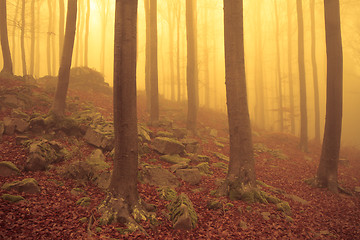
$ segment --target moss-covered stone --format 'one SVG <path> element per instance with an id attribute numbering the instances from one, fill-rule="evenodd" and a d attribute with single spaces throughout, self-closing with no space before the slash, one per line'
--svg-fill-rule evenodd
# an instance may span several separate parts
<path id="1" fill-rule="evenodd" d="M 179 155 L 162 155 L 164 156 L 160 156 L 160 160 L 173 164 L 179 164 L 184 163 L 188 164 L 191 160 L 187 158 L 180 157 Z"/>
<path id="2" fill-rule="evenodd" d="M 284 201 L 281 202 L 276 204 L 276 207 L 278 211 L 281 211 L 285 213 L 286 215 L 291 216 L 292 212 L 291 214 L 291 208 L 288 202 Z"/>
<path id="3" fill-rule="evenodd" d="M 16 165 L 11 162 L 7 161 L 4 161 L 0 162 L 0 176 L 8 176 L 21 173 L 20 172 L 20 171 L 16 166 Z"/>
<path id="4" fill-rule="evenodd" d="M 77 200 L 76 204 L 81 205 L 79 206 L 83 206 L 85 207 L 90 205 L 91 199 L 88 197 L 82 197 L 84 198 L 79 198 L 81 199 Z"/>
<path id="5" fill-rule="evenodd" d="M 20 192 L 33 193 L 40 193 L 40 189 L 36 180 L 32 178 L 26 178 L 28 179 L 24 179 L 21 181 L 16 181 L 9 183 L 5 183 L 2 187 L 2 189 L 7 190 L 15 190 Z"/>
<path id="6" fill-rule="evenodd" d="M 173 188 L 167 187 L 161 187 L 163 188 L 158 188 L 157 191 L 159 195 L 160 198 L 168 201 L 173 201 L 177 196 L 177 192 Z"/>
<path id="7" fill-rule="evenodd" d="M 217 141 L 214 141 L 215 145 L 220 148 L 224 148 L 225 146 L 225 145 Z"/>
<path id="8" fill-rule="evenodd" d="M 214 155 L 221 160 L 228 162 L 229 162 L 229 157 L 224 155 L 224 154 L 217 152 L 213 152 Z"/>
<path id="9" fill-rule="evenodd" d="M 157 137 L 161 137 L 172 138 L 174 137 L 174 134 L 170 132 L 164 131 L 158 131 L 156 134 Z"/>
<path id="10" fill-rule="evenodd" d="M 223 205 L 220 201 L 216 200 L 209 200 L 207 203 L 208 210 L 209 209 L 213 210 L 220 209 L 224 206 Z"/>
<path id="11" fill-rule="evenodd" d="M 2 196 L 2 200 L 3 199 L 10 202 L 15 203 L 13 202 L 18 202 L 26 199 L 21 196 L 8 194 L 3 194 Z"/>
<path id="12" fill-rule="evenodd" d="M 228 167 L 228 165 L 224 163 L 221 162 L 218 162 L 210 164 L 215 168 L 219 168 L 227 171 Z"/>
<path id="13" fill-rule="evenodd" d="M 276 204 L 281 202 L 282 201 L 278 198 L 272 195 L 266 194 L 268 193 L 263 192 L 263 195 L 268 202 L 271 203 Z"/>
<path id="14" fill-rule="evenodd" d="M 73 195 L 77 195 L 76 196 L 84 194 L 85 192 L 83 189 L 79 188 L 74 188 L 71 190 L 71 194 Z"/>
<path id="15" fill-rule="evenodd" d="M 173 226 L 175 229 L 190 230 L 195 228 L 197 224 L 197 216 L 196 212 L 193 207 L 192 203 L 185 193 L 181 193 L 170 205 L 170 218 L 173 223 Z"/>
<path id="16" fill-rule="evenodd" d="M 196 164 L 196 168 L 198 168 L 201 174 L 205 175 L 209 175 L 213 174 L 211 170 L 210 172 L 210 167 L 208 162 L 203 162 L 201 163 L 197 165 Z"/>

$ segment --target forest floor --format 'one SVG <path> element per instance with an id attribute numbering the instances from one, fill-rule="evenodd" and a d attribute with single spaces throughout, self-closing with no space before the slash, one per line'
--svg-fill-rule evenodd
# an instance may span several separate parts
<path id="1" fill-rule="evenodd" d="M 352 194 L 334 194 L 324 189 L 313 188 L 303 181 L 314 176 L 318 166 L 321 148 L 319 144 L 310 141 L 309 153 L 304 153 L 298 149 L 298 138 L 289 134 L 254 131 L 253 143 L 255 147 L 256 175 L 257 179 L 281 191 L 274 194 L 279 198 L 289 202 L 292 214 L 290 218 L 277 210 L 274 204 L 247 203 L 240 201 L 232 201 L 227 198 L 217 198 L 210 193 L 217 189 L 216 182 L 226 176 L 225 171 L 211 166 L 212 175 L 203 176 L 200 184 L 196 186 L 190 185 L 182 181 L 175 191 L 186 193 L 192 202 L 198 215 L 198 223 L 196 229 L 189 231 L 174 230 L 164 211 L 168 202 L 159 198 L 155 187 L 147 184 L 139 183 L 138 188 L 141 198 L 157 207 L 156 216 L 160 223 L 157 227 L 145 222 L 141 223 L 149 236 L 136 232 L 123 234 L 116 229 L 122 225 L 116 224 L 104 226 L 88 235 L 88 222 L 82 223 L 79 219 L 93 215 L 98 216 L 95 209 L 105 197 L 105 193 L 90 182 L 82 187 L 91 199 L 91 203 L 87 208 L 76 204 L 77 197 L 69 192 L 78 185 L 75 181 L 61 178 L 52 167 L 49 171 L 28 172 L 22 171 L 20 175 L 0 178 L 0 184 L 26 178 L 35 178 L 41 189 L 41 194 L 21 194 L 26 200 L 14 204 L 0 198 L 0 239 L 207 239 L 360 239 L 360 193 L 356 191 L 360 186 L 360 151 L 351 147 L 342 147 L 341 158 L 347 159 L 346 164 L 339 165 L 339 183 Z M 229 156 L 229 145 L 221 146 L 215 139 L 227 138 L 227 115 L 210 110 L 199 108 L 199 128 L 207 127 L 218 130 L 217 137 L 204 136 L 196 137 L 202 147 L 202 154 L 210 158 L 209 163 L 222 161 L 213 155 L 214 151 Z M 28 155 L 28 147 L 16 144 L 15 136 L 4 135 L 0 143 L 0 161 L 11 161 L 20 168 L 24 165 Z M 108 119 L 112 120 L 112 96 L 69 90 L 69 101 L 91 103 Z M 177 126 L 185 127 L 185 103 L 179 104 L 161 98 L 161 118 L 172 119 Z M 138 99 L 138 121 L 145 123 L 149 120 L 145 109 L 145 97 L 140 93 Z M 75 156 L 73 160 L 83 160 L 95 148 L 84 143 L 81 147 L 82 154 Z M 215 210 L 207 208 L 207 202 L 211 200 L 219 200 L 223 207 Z M 22 83 L 21 82 L 1 82 L 1 86 L 6 89 L 16 88 Z M 27 112 L 45 113 L 50 109 L 36 105 Z M 153 151 L 141 159 L 146 162 L 150 159 L 159 159 L 159 154 Z M 63 136 L 59 140 L 65 145 L 71 145 L 72 137 Z M 11 114 L 9 109 L 3 109 L 0 113 L 0 121 Z M 19 194 L 14 191 L 10 192 L 0 189 L 0 195 L 7 193 Z M 110 154 L 106 154 L 108 163 L 112 164 Z M 169 168 L 170 164 L 158 162 L 165 168 Z M 67 162 L 57 163 L 56 167 L 68 164 Z M 163 129 L 150 127 L 155 132 Z M 39 87 L 31 91 L 43 91 Z"/>

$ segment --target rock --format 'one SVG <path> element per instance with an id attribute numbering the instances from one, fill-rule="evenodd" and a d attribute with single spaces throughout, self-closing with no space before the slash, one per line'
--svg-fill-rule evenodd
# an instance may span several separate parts
<path id="1" fill-rule="evenodd" d="M 179 169 L 184 169 L 188 168 L 189 165 L 188 164 L 184 162 L 185 163 L 181 163 L 175 164 L 173 165 L 169 168 L 171 172 L 175 172 Z"/>
<path id="2" fill-rule="evenodd" d="M 187 134 L 187 129 L 185 128 L 174 128 L 173 131 L 174 138 L 175 137 L 177 138 L 180 139 L 184 138 Z"/>
<path id="3" fill-rule="evenodd" d="M 32 178 L 26 178 L 28 179 L 24 179 L 21 181 L 17 181 L 9 183 L 5 183 L 2 187 L 2 189 L 7 190 L 15 190 L 20 192 L 31 193 L 40 193 L 40 189 L 36 180 Z"/>
<path id="4" fill-rule="evenodd" d="M 185 151 L 189 153 L 197 153 L 198 151 L 198 141 L 194 139 L 186 139 L 182 141 L 182 143 L 185 147 Z"/>
<path id="5" fill-rule="evenodd" d="M 344 158 L 340 158 L 339 161 L 339 165 L 348 167 L 350 164 L 349 160 Z"/>
<path id="6" fill-rule="evenodd" d="M 105 157 L 101 150 L 99 149 L 97 149 L 93 151 L 87 159 L 86 162 L 95 169 L 95 170 L 100 171 L 104 170 L 110 167 L 110 165 L 109 164 L 105 162 Z"/>
<path id="7" fill-rule="evenodd" d="M 189 164 L 189 163 L 191 160 L 187 158 L 180 157 L 179 155 L 162 155 L 164 156 L 160 156 L 160 160 L 173 164 Z"/>
<path id="8" fill-rule="evenodd" d="M 223 169 L 223 170 L 227 171 L 228 167 L 228 165 L 224 163 L 220 162 L 214 162 L 216 163 L 212 163 L 211 166 L 217 168 Z"/>
<path id="9" fill-rule="evenodd" d="M 23 112 L 19 109 L 13 109 L 11 113 L 11 117 L 13 118 L 22 119 L 26 121 L 29 121 L 30 120 L 30 116 L 27 114 Z"/>
<path id="10" fill-rule="evenodd" d="M 3 121 L 4 123 L 4 134 L 9 135 L 13 135 L 15 131 L 15 125 L 14 121 L 10 118 L 8 117 L 4 117 Z"/>
<path id="11" fill-rule="evenodd" d="M 84 184 L 89 181 L 93 181 L 98 178 L 98 174 L 94 168 L 86 162 L 82 161 L 78 161 L 76 162 L 72 162 L 71 164 L 67 165 L 63 168 L 59 169 L 59 174 L 64 178 L 68 178 L 76 180 L 81 183 Z"/>
<path id="12" fill-rule="evenodd" d="M 229 162 L 229 157 L 222 154 L 218 152 L 213 152 L 214 155 L 221 160 L 228 162 Z"/>
<path id="13" fill-rule="evenodd" d="M 196 185 L 200 183 L 201 181 L 201 176 L 200 171 L 196 168 L 192 168 L 194 169 L 178 169 L 175 173 L 176 175 L 186 182 L 192 185 Z"/>
<path id="14" fill-rule="evenodd" d="M 208 200 L 207 204 L 207 208 L 211 210 L 221 209 L 223 206 L 221 202 L 217 200 Z"/>
<path id="15" fill-rule="evenodd" d="M 261 214 L 264 220 L 268 220 L 266 221 L 270 220 L 270 217 L 271 213 L 269 212 L 261 212 Z"/>
<path id="16" fill-rule="evenodd" d="M 19 135 L 18 134 L 15 138 L 16 145 L 20 145 L 24 143 L 25 142 L 30 141 L 30 138 L 27 136 Z"/>
<path id="17" fill-rule="evenodd" d="M 157 137 L 163 137 L 172 138 L 174 137 L 173 133 L 165 131 L 158 131 L 156 134 Z"/>
<path id="18" fill-rule="evenodd" d="M 174 188 L 178 186 L 179 186 L 179 182 L 177 178 L 177 177 L 167 170 L 163 168 L 159 167 L 149 166 L 145 166 L 140 172 L 140 177 L 143 182 L 146 183 L 160 187 L 169 187 Z"/>
<path id="19" fill-rule="evenodd" d="M 197 215 L 193 207 L 192 203 L 185 193 L 181 193 L 170 205 L 169 207 L 170 211 L 170 219 L 173 223 L 173 227 L 174 229 L 185 230 L 191 230 L 195 228 L 196 228 L 197 222 Z"/>
<path id="20" fill-rule="evenodd" d="M 239 224 L 240 228 L 243 230 L 247 230 L 248 228 L 247 223 L 241 220 Z"/>
<path id="21" fill-rule="evenodd" d="M 44 118 L 40 116 L 33 118 L 30 120 L 29 127 L 32 132 L 37 133 L 42 133 L 46 130 L 46 126 Z"/>
<path id="22" fill-rule="evenodd" d="M 80 188 L 73 188 L 70 192 L 71 194 L 77 196 L 82 195 L 86 192 L 82 189 Z"/>
<path id="23" fill-rule="evenodd" d="M 107 190 L 110 183 L 111 176 L 111 172 L 109 171 L 104 171 L 100 173 L 96 176 L 95 183 L 100 189 Z"/>
<path id="24" fill-rule="evenodd" d="M 213 137 L 217 137 L 218 133 L 219 132 L 215 129 L 211 129 L 209 135 Z"/>
<path id="25" fill-rule="evenodd" d="M 208 162 L 204 162 L 202 163 L 201 163 L 195 166 L 200 172 L 201 174 L 206 175 L 210 175 L 213 173 L 210 171 L 210 167 Z"/>
<path id="26" fill-rule="evenodd" d="M 10 202 L 15 203 L 13 202 L 18 202 L 24 200 L 25 200 L 22 196 L 14 195 L 7 194 L 3 194 L 2 196 L 2 200 L 3 199 Z"/>
<path id="27" fill-rule="evenodd" d="M 159 195 L 159 198 L 162 199 L 169 201 L 173 201 L 177 197 L 177 193 L 173 188 L 167 187 L 160 187 L 162 188 L 158 188 L 157 191 Z"/>
<path id="28" fill-rule="evenodd" d="M 191 156 L 191 160 L 193 161 L 200 162 L 208 162 L 210 161 L 210 157 L 209 157 L 205 155 L 198 155 L 194 154 Z"/>
<path id="29" fill-rule="evenodd" d="M 21 133 L 22 133 L 28 130 L 30 123 L 22 119 L 18 118 L 14 119 L 13 121 L 15 125 L 15 130 Z"/>
<path id="30" fill-rule="evenodd" d="M 142 126 L 138 126 L 138 136 L 140 136 L 142 141 L 145 142 L 150 142 L 151 140 L 150 136 L 147 130 L 148 129 L 146 129 Z"/>
<path id="31" fill-rule="evenodd" d="M 0 162 L 0 176 L 5 177 L 6 177 L 19 174 L 20 172 L 20 170 L 12 163 L 8 161 L 4 161 Z"/>
<path id="32" fill-rule="evenodd" d="M 284 201 L 283 202 L 276 204 L 277 210 L 280 211 L 284 212 L 286 215 L 291 216 L 292 212 L 291 214 L 291 208 L 289 204 L 287 203 L 289 202 Z"/>
<path id="33" fill-rule="evenodd" d="M 105 134 L 96 129 L 90 128 L 88 128 L 85 134 L 84 139 L 84 140 L 90 144 L 95 146 L 96 147 L 101 148 L 105 150 L 111 151 L 114 147 L 113 143 L 114 141 L 113 137 L 111 137 L 107 134 Z"/>
<path id="34" fill-rule="evenodd" d="M 12 108 L 25 108 L 26 105 L 25 105 L 24 101 L 19 99 L 16 95 L 12 94 L 7 94 L 3 96 L 4 98 L 3 103 L 8 106 Z"/>
<path id="35" fill-rule="evenodd" d="M 184 151 L 185 147 L 182 143 L 174 139 L 163 137 L 156 137 L 154 140 L 153 145 L 154 149 L 162 154 L 172 155 L 174 154 L 178 154 Z"/>

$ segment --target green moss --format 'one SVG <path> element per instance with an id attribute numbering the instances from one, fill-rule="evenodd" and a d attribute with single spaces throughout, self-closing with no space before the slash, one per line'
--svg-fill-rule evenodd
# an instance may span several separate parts
<path id="1" fill-rule="evenodd" d="M 277 210 L 280 211 L 284 212 L 287 215 L 291 215 L 291 208 L 289 204 L 287 203 L 289 202 L 283 201 L 281 202 L 276 204 Z"/>
<path id="2" fill-rule="evenodd" d="M 193 207 L 192 203 L 185 193 L 181 193 L 170 205 L 170 218 L 173 223 L 177 223 L 178 218 L 184 214 L 184 211 L 188 211 L 190 218 L 191 218 L 192 228 L 195 228 L 197 224 L 197 216 L 196 212 Z"/>
<path id="3" fill-rule="evenodd" d="M 226 206 L 231 208 L 234 207 L 234 204 L 230 203 L 226 203 L 225 207 Z"/>
<path id="4" fill-rule="evenodd" d="M 18 173 L 21 171 L 16 167 L 16 165 L 11 162 L 7 161 L 2 161 L 1 163 L 0 161 L 0 166 L 3 166 L 8 168 Z"/>
<path id="5" fill-rule="evenodd" d="M 21 196 L 16 195 L 4 194 L 3 194 L 2 197 L 4 200 L 14 203 L 14 202 L 18 202 L 26 199 Z"/>
<path id="6" fill-rule="evenodd" d="M 220 143 L 216 141 L 214 142 L 217 147 L 224 148 L 224 144 Z"/>
<path id="7" fill-rule="evenodd" d="M 224 155 L 221 153 L 217 152 L 213 152 L 214 155 L 221 160 L 228 162 L 229 162 L 229 157 Z"/>
<path id="8" fill-rule="evenodd" d="M 84 217 L 78 220 L 82 223 L 86 223 L 88 221 L 87 217 Z"/>
<path id="9" fill-rule="evenodd" d="M 173 137 L 173 133 L 172 133 L 165 131 L 158 131 L 156 135 L 159 137 L 163 137 L 172 138 Z"/>
<path id="10" fill-rule="evenodd" d="M 156 139 L 167 142 L 174 143 L 179 145 L 183 145 L 181 142 L 175 139 L 167 137 L 156 137 Z"/>
<path id="11" fill-rule="evenodd" d="M 196 168 L 198 168 L 201 174 L 208 175 L 214 174 L 210 171 L 210 167 L 208 162 L 204 162 L 202 163 L 201 163 L 197 165 L 196 164 Z"/>
<path id="12" fill-rule="evenodd" d="M 79 188 L 74 188 L 71 190 L 71 194 L 76 195 L 80 195 L 85 193 L 85 191 L 83 189 Z"/>
<path id="13" fill-rule="evenodd" d="M 98 233 L 102 232 L 102 228 L 101 227 L 97 227 L 96 226 L 95 231 Z"/>
<path id="14" fill-rule="evenodd" d="M 188 164 L 191 160 L 187 158 L 180 157 L 179 155 L 162 155 L 164 156 L 160 156 L 160 160 L 173 164 L 187 163 Z"/>
<path id="15" fill-rule="evenodd" d="M 280 199 L 272 195 L 266 194 L 268 193 L 263 192 L 263 194 L 267 201 L 274 204 L 280 203 L 281 201 Z"/>
<path id="16" fill-rule="evenodd" d="M 158 188 L 157 191 L 159 195 L 160 198 L 165 200 L 170 201 L 174 200 L 177 196 L 177 192 L 173 189 L 168 187 L 163 187 L 165 188 Z"/>
<path id="17" fill-rule="evenodd" d="M 79 198 L 81 199 L 77 200 L 76 204 L 81 205 L 79 206 L 83 206 L 85 207 L 90 205 L 91 199 L 88 197 L 82 197 L 84 198 Z"/>
<path id="18" fill-rule="evenodd" d="M 228 169 L 228 165 L 224 163 L 220 162 L 215 162 L 217 163 L 212 163 L 212 165 L 214 168 L 218 168 L 226 170 Z"/>

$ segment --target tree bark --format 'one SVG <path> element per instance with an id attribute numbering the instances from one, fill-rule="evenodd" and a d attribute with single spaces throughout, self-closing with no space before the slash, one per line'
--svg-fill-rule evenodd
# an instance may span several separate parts
<path id="1" fill-rule="evenodd" d="M 204 32 L 204 47 L 203 45 L 204 51 L 204 82 L 205 100 L 205 107 L 210 108 L 210 80 L 209 68 L 208 43 L 208 8 L 205 7 L 204 10 L 204 28 L 203 26 Z"/>
<path id="2" fill-rule="evenodd" d="M 11 55 L 12 53 L 12 58 L 13 72 L 15 72 L 16 64 L 16 45 L 17 47 L 16 40 L 16 30 L 18 26 L 18 22 L 17 17 L 19 12 L 20 0 L 17 0 L 14 17 L 13 19 L 14 25 L 13 23 L 12 34 L 12 50 Z"/>
<path id="3" fill-rule="evenodd" d="M 169 58 L 170 78 L 171 101 L 175 101 L 175 86 L 174 61 L 174 30 L 175 14 L 173 10 L 175 8 L 170 6 L 176 3 L 168 1 L 168 17 L 169 37 L 169 55 L 168 53 Z"/>
<path id="4" fill-rule="evenodd" d="M 85 43 L 84 64 L 87 68 L 88 64 L 88 52 L 89 40 L 89 36 L 90 18 L 90 10 L 91 12 L 90 5 L 90 0 L 87 0 L 87 4 L 86 21 L 85 38 Z"/>
<path id="5" fill-rule="evenodd" d="M 150 87 L 151 94 L 150 115 L 150 119 L 151 123 L 155 123 L 159 121 L 159 108 L 158 85 L 158 58 L 157 41 L 158 43 L 157 34 L 157 0 L 150 0 Z"/>
<path id="6" fill-rule="evenodd" d="M 298 61 L 299 69 L 300 91 L 300 115 L 301 119 L 300 120 L 301 124 L 300 135 L 300 150 L 307 152 L 308 150 L 308 136 L 307 111 L 306 88 L 305 70 L 304 55 L 304 38 L 303 19 L 302 2 L 301 0 L 297 0 L 297 6 L 298 28 Z"/>
<path id="7" fill-rule="evenodd" d="M 342 43 L 340 19 L 340 11 L 339 0 L 329 0 L 324 1 L 325 17 L 326 46 L 327 58 L 327 90 L 326 113 L 325 129 L 321 156 L 317 174 L 317 179 L 320 186 L 325 187 L 334 192 L 338 192 L 338 185 L 337 181 L 338 175 L 338 164 L 340 148 L 342 117 L 343 80 L 343 62 Z"/>
<path id="8" fill-rule="evenodd" d="M 26 76 L 27 74 L 26 60 L 25 47 L 25 0 L 22 0 L 22 13 L 21 17 L 22 18 L 21 29 L 21 46 L 22 62 L 23 76 Z"/>
<path id="9" fill-rule="evenodd" d="M 290 117 L 290 130 L 292 134 L 295 134 L 295 121 L 294 100 L 294 89 L 293 85 L 294 81 L 293 81 L 292 60 L 292 22 L 291 5 L 291 1 L 287 1 L 288 29 L 288 71 L 289 91 L 289 97 L 290 111 L 289 109 Z"/>
<path id="10" fill-rule="evenodd" d="M 65 17 L 65 5 L 64 0 L 59 0 L 59 59 L 63 58 L 62 57 L 62 54 L 64 42 L 64 35 Z"/>
<path id="11" fill-rule="evenodd" d="M 196 0 L 186 0 L 186 19 L 187 41 L 187 87 L 188 105 L 187 124 L 187 128 L 190 130 L 195 131 L 197 122 L 198 100 L 198 81 L 197 58 L 197 42 L 196 37 L 197 33 L 196 26 Z"/>
<path id="12" fill-rule="evenodd" d="M 32 77 L 34 75 L 34 71 L 35 55 L 35 18 L 35 0 L 32 0 L 31 3 L 31 45 L 30 62 L 30 66 L 29 73 Z"/>
<path id="13" fill-rule="evenodd" d="M 53 7 L 52 12 L 53 10 L 52 24 L 52 33 L 51 37 L 52 47 L 52 70 L 53 76 L 56 76 L 57 72 L 57 66 L 60 61 L 61 60 L 57 58 L 57 51 L 56 46 L 57 48 L 56 40 L 56 36 L 55 38 L 56 32 L 56 27 L 57 13 L 57 9 L 56 4 L 52 4 Z"/>
<path id="14" fill-rule="evenodd" d="M 145 82 L 146 100 L 146 104 L 147 110 L 150 114 L 151 97 L 150 74 L 150 58 L 151 60 L 150 51 L 150 45 L 151 41 L 150 36 L 151 36 L 150 21 L 150 0 L 144 0 L 144 4 L 146 27 L 146 50 L 145 48 L 146 53 L 145 66 Z"/>
<path id="15" fill-rule="evenodd" d="M 176 60 L 177 68 L 177 101 L 180 102 L 181 98 L 181 88 L 180 69 L 180 27 L 181 9 L 181 3 L 177 1 L 177 10 L 176 14 L 177 24 L 177 47 L 176 45 L 177 51 L 177 62 Z"/>
<path id="16" fill-rule="evenodd" d="M 13 75 L 13 70 L 11 56 L 9 45 L 8 37 L 7 22 L 6 0 L 0 0 L 0 31 L 1 45 L 3 57 L 3 69 L 0 71 L 6 73 Z"/>
<path id="17" fill-rule="evenodd" d="M 314 114 L 315 124 L 315 139 L 316 143 L 320 143 L 320 116 L 319 95 L 318 76 L 317 72 L 316 53 L 316 43 L 315 22 L 315 0 L 310 0 L 311 25 L 311 56 L 313 75 L 314 97 L 314 104 L 315 110 Z"/>
<path id="18" fill-rule="evenodd" d="M 253 154 L 251 128 L 248 108 L 245 73 L 244 50 L 243 21 L 243 1 L 224 0 L 224 20 L 225 42 L 225 62 L 226 84 L 226 89 L 228 116 L 230 140 L 230 159 L 227 177 L 231 182 L 238 181 L 245 185 L 255 186 L 255 170 Z"/>
<path id="19" fill-rule="evenodd" d="M 69 82 L 71 62 L 72 62 L 72 58 L 74 42 L 75 34 L 76 30 L 77 0 L 68 0 L 68 6 L 66 23 L 66 27 L 62 57 L 58 77 L 58 81 L 53 104 L 51 111 L 57 116 L 63 117 L 66 105 L 66 98 Z"/>
<path id="20" fill-rule="evenodd" d="M 48 8 L 49 20 L 47 36 L 47 65 L 48 75 L 52 76 L 51 67 L 51 44 L 52 26 L 52 5 L 51 0 L 49 0 L 47 1 L 48 5 Z"/>

